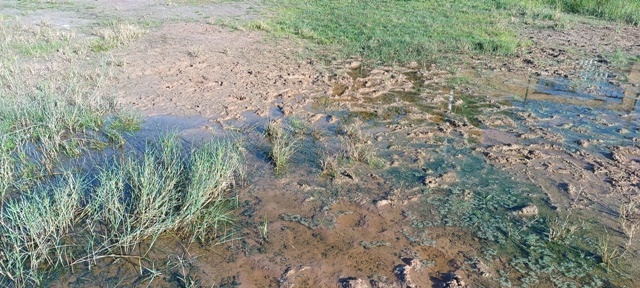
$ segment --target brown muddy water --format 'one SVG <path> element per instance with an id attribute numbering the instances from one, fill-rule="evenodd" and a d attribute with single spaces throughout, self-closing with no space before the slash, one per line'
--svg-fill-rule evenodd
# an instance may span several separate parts
<path id="1" fill-rule="evenodd" d="M 248 170 L 243 185 L 229 192 L 238 197 L 237 224 L 229 239 L 223 243 L 187 244 L 170 235 L 158 240 L 148 254 L 140 260 L 114 257 L 86 267 L 75 267 L 70 271 L 57 271 L 53 284 L 58 287 L 126 286 L 171 287 L 435 287 L 638 287 L 640 274 L 638 237 L 633 230 L 640 226 L 640 110 L 638 106 L 639 66 L 614 74 L 591 74 L 578 79 L 536 78 L 514 79 L 502 74 L 482 79 L 490 88 L 482 93 L 465 94 L 442 84 L 439 74 L 425 70 L 367 69 L 350 70 L 333 80 L 332 95 L 319 98 L 305 109 L 317 116 L 306 118 L 287 115 L 274 106 L 266 117 L 247 111 L 241 119 L 221 122 L 214 118 L 158 116 L 147 119 L 143 129 L 129 143 L 168 131 L 176 132 L 188 143 L 197 143 L 211 137 L 231 137 L 243 143 Z M 296 151 L 283 173 L 275 174 L 269 156 L 271 144 L 264 135 L 268 122 L 277 120 L 293 138 Z M 356 157 L 354 149 L 365 152 L 368 157 Z"/>

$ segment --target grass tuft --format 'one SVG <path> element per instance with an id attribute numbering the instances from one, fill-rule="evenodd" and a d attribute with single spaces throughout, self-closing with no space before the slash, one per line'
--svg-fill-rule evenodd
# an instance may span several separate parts
<path id="1" fill-rule="evenodd" d="M 147 32 L 136 25 L 129 23 L 122 23 L 110 22 L 101 27 L 94 29 L 93 34 L 99 38 L 91 44 L 91 49 L 95 52 L 107 51 L 124 46 L 139 38 Z"/>
<path id="2" fill-rule="evenodd" d="M 376 167 L 381 168 L 385 165 L 383 161 L 375 156 L 374 149 L 370 139 L 364 135 L 364 134 L 359 123 L 352 124 L 343 126 L 341 130 L 342 137 L 346 145 L 346 155 L 350 160 L 367 164 Z"/>
<path id="3" fill-rule="evenodd" d="M 226 192 L 232 186 L 243 162 L 239 146 L 230 142 L 210 142 L 197 149 L 184 150 L 178 137 L 167 136 L 147 148 L 142 155 L 130 155 L 106 167 L 96 175 L 94 181 L 83 181 L 83 177 L 69 173 L 52 180 L 54 185 L 41 185 L 18 198 L 6 201 L 0 211 L 0 284 L 22 286 L 41 285 L 46 275 L 47 268 L 61 267 L 81 263 L 95 264 L 100 258 L 117 256 L 143 258 L 146 252 L 137 250 L 142 242 L 148 243 L 149 250 L 158 238 L 170 231 L 190 241 L 224 240 L 234 222 L 232 212 L 237 205 L 236 199 L 228 196 Z M 125 256 L 137 251 L 141 256 Z"/>
<path id="4" fill-rule="evenodd" d="M 292 139 L 291 135 L 283 128 L 281 124 L 271 120 L 266 128 L 265 135 L 271 143 L 272 147 L 269 156 L 275 168 L 276 173 L 282 173 L 286 168 L 288 162 L 296 151 L 297 147 L 296 141 Z"/>

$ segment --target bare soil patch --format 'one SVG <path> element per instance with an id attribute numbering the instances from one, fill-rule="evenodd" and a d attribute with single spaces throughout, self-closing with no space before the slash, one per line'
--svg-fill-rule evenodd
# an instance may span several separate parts
<path id="1" fill-rule="evenodd" d="M 188 23 L 166 24 L 159 29 L 151 32 L 141 41 L 114 55 L 117 59 L 122 59 L 123 71 L 112 90 L 122 94 L 121 101 L 152 114 L 199 115 L 205 117 L 215 117 L 220 120 L 230 119 L 240 117 L 243 112 L 252 113 L 261 117 L 272 116 L 269 109 L 280 106 L 282 111 L 288 114 L 308 104 L 319 91 L 327 90 L 327 76 L 316 69 L 313 61 L 300 61 L 297 57 L 299 50 L 289 43 L 266 39 L 264 34 L 256 32 L 233 32 L 206 24 Z"/>

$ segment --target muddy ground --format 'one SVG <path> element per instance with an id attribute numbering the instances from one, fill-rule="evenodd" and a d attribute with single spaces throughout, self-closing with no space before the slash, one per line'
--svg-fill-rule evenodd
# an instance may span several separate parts
<path id="1" fill-rule="evenodd" d="M 615 52 L 640 56 L 640 28 L 594 22 L 576 23 L 558 30 L 544 25 L 530 25 L 518 32 L 531 43 L 510 57 L 470 56 L 444 67 L 436 65 L 374 66 L 360 59 L 341 59 L 329 63 L 305 56 L 303 44 L 254 31 L 235 31 L 211 23 L 237 18 L 248 19 L 258 17 L 259 5 L 251 2 L 210 4 L 203 7 L 156 1 L 79 1 L 78 5 L 21 11 L 25 8 L 8 0 L 0 12 L 25 25 L 43 23 L 91 37 L 85 28 L 106 17 L 156 22 L 142 38 L 123 48 L 108 52 L 116 73 L 104 92 L 116 94 L 119 102 L 147 117 L 142 133 L 175 130 L 187 141 L 196 143 L 212 134 L 243 139 L 247 161 L 246 177 L 234 193 L 239 197 L 238 228 L 227 242 L 216 245 L 185 244 L 171 237 L 162 238 L 143 262 L 117 258 L 89 267 L 78 267 L 57 273 L 55 286 L 140 286 L 167 287 L 196 285 L 222 287 L 492 287 L 524 284 L 525 278 L 515 262 L 516 255 L 490 248 L 497 240 L 476 231 L 481 225 L 465 225 L 467 217 L 452 217 L 460 207 L 507 187 L 517 199 L 502 211 L 522 231 L 538 222 L 569 219 L 562 228 L 582 226 L 588 230 L 575 233 L 584 239 L 597 239 L 606 233 L 615 244 L 628 250 L 619 263 L 619 272 L 596 272 L 603 286 L 638 286 L 638 241 L 625 245 L 627 237 L 620 221 L 620 205 L 632 203 L 633 214 L 628 221 L 638 221 L 640 182 L 640 124 L 637 100 L 640 89 L 640 65 L 614 62 Z M 282 123 L 295 137 L 298 149 L 285 173 L 276 176 L 268 157 L 270 144 L 263 134 L 268 121 Z M 375 161 L 353 161 L 348 156 L 351 140 L 349 126 L 361 131 L 360 144 L 370 150 Z M 535 286 L 548 287 L 557 283 L 542 275 Z M 584 248 L 586 257 L 598 258 L 595 243 L 591 252 Z"/>

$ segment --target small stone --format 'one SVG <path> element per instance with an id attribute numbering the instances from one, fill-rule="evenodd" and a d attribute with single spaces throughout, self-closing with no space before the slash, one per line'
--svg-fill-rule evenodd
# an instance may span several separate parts
<path id="1" fill-rule="evenodd" d="M 347 69 L 357 69 L 361 67 L 362 65 L 362 63 L 358 61 L 354 61 L 352 62 L 347 65 L 346 66 Z"/>
<path id="2" fill-rule="evenodd" d="M 437 182 L 435 177 L 427 176 L 424 181 L 424 185 L 428 187 L 435 187 L 437 186 Z"/>
<path id="3" fill-rule="evenodd" d="M 407 68 L 412 69 L 416 69 L 420 68 L 420 64 L 416 61 L 413 61 L 407 64 Z"/>
<path id="4" fill-rule="evenodd" d="M 310 267 L 306 266 L 300 266 L 296 268 L 290 267 L 289 267 L 284 271 L 279 280 L 280 284 L 279 288 L 280 287 L 291 288 L 295 287 L 295 285 L 294 281 L 297 273 L 310 269 Z"/>
<path id="5" fill-rule="evenodd" d="M 443 287 L 448 288 L 465 288 L 470 287 L 466 285 L 461 276 L 455 273 L 451 273 L 449 277 L 450 277 L 450 280 L 446 281 L 448 282 L 445 282 Z"/>
<path id="6" fill-rule="evenodd" d="M 357 181 L 357 180 L 354 174 L 347 170 L 342 170 L 344 171 L 340 172 L 341 175 L 346 177 L 352 180 Z"/>
<path id="7" fill-rule="evenodd" d="M 390 200 L 384 199 L 382 200 L 377 201 L 375 205 L 376 205 L 377 208 L 379 208 L 390 205 L 392 202 Z"/>
<path id="8" fill-rule="evenodd" d="M 401 288 L 401 287 L 398 283 L 392 282 L 387 279 L 384 276 L 380 276 L 378 277 L 383 279 L 372 279 L 372 281 L 371 281 L 374 288 Z"/>
<path id="9" fill-rule="evenodd" d="M 516 215 L 528 217 L 526 216 L 534 216 L 538 214 L 538 210 L 537 206 L 533 205 L 529 205 L 527 206 L 522 208 L 515 212 Z"/>
<path id="10" fill-rule="evenodd" d="M 394 273 L 398 279 L 402 282 L 403 286 L 408 287 L 414 287 L 414 285 L 410 277 L 410 272 L 411 268 L 410 265 L 398 265 L 394 271 Z"/>
<path id="11" fill-rule="evenodd" d="M 370 287 L 367 282 L 361 279 L 357 278 L 358 279 L 352 277 L 348 278 L 342 279 L 339 282 L 343 288 L 368 288 Z"/>
<path id="12" fill-rule="evenodd" d="M 291 115 L 293 113 L 293 109 L 290 107 L 283 104 L 279 104 L 278 106 L 277 104 L 278 109 L 280 110 L 282 114 L 286 116 L 287 115 Z"/>
<path id="13" fill-rule="evenodd" d="M 488 266 L 483 262 L 479 260 L 472 265 L 478 271 L 481 276 L 487 278 L 492 276 L 492 275 Z"/>

